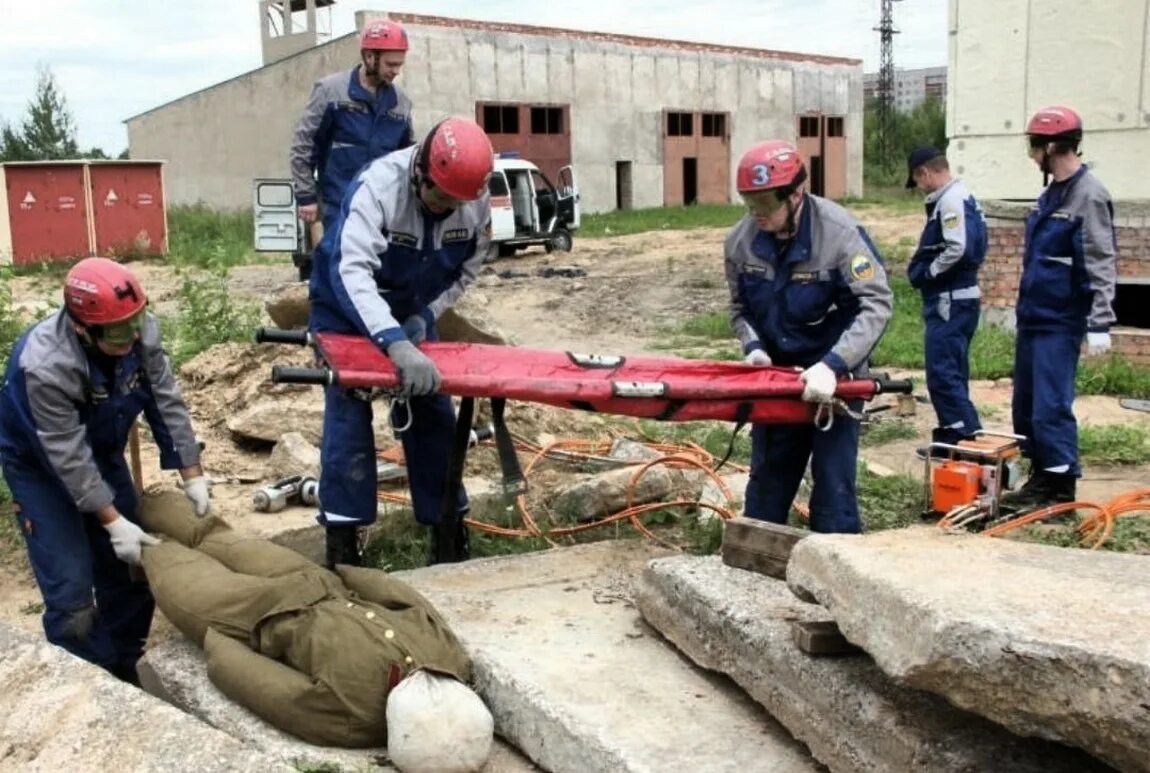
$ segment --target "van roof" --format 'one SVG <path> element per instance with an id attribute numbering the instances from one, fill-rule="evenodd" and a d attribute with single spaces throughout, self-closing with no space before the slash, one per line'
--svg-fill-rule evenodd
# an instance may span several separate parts
<path id="1" fill-rule="evenodd" d="M 532 170 L 537 169 L 537 165 L 529 161 L 518 158 L 505 158 L 495 157 L 495 169 L 514 170 Z"/>

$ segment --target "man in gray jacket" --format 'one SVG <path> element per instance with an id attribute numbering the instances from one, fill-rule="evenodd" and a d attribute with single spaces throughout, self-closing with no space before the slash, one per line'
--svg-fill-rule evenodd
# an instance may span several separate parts
<path id="1" fill-rule="evenodd" d="M 15 502 L 17 521 L 26 541 L 30 563 L 45 603 L 43 623 L 48 640 L 128 681 L 135 681 L 135 662 L 140 657 L 153 615 L 153 600 L 146 583 L 134 580 L 128 564 L 139 564 L 142 546 L 156 542 L 137 526 L 137 494 L 123 455 L 130 431 L 142 411 L 159 449 L 162 468 L 180 470 L 184 492 L 201 518 L 210 510 L 210 486 L 201 469 L 198 443 L 162 344 L 158 321 L 146 311 L 146 295 L 136 278 L 122 265 L 103 258 L 87 258 L 74 266 L 65 279 L 64 308 L 28 329 L 15 344 L 0 392 L 0 465 Z"/>

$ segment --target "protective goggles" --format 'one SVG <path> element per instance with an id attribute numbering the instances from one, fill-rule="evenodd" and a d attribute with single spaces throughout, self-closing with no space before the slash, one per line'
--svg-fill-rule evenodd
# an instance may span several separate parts
<path id="1" fill-rule="evenodd" d="M 1051 137 L 1036 135 L 1027 135 L 1027 144 L 1029 149 L 1032 150 L 1044 149 L 1053 141 Z"/>
<path id="2" fill-rule="evenodd" d="M 458 208 L 462 202 L 460 200 L 450 196 L 445 193 L 440 189 L 430 179 L 424 179 L 424 185 L 427 199 L 429 203 L 443 209 L 448 209 L 452 210 Z"/>
<path id="3" fill-rule="evenodd" d="M 113 345 L 123 345 L 133 342 L 143 331 L 145 320 L 145 309 L 141 310 L 128 319 L 114 323 L 99 325 L 97 335 L 99 339 Z"/>
<path id="4" fill-rule="evenodd" d="M 752 214 L 759 217 L 769 217 L 779 210 L 783 205 L 786 199 L 777 188 L 769 190 L 741 193 L 740 195 L 745 205 Z"/>

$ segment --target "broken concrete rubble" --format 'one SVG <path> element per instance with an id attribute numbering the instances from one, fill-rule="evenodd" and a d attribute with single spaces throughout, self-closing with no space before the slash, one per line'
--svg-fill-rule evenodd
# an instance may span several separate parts
<path id="1" fill-rule="evenodd" d="M 282 401 L 269 401 L 256 403 L 240 413 L 228 417 L 226 424 L 229 431 L 240 437 L 275 444 L 285 434 L 292 432 L 300 434 L 307 443 L 318 445 L 322 431 L 323 405 L 321 393 L 317 391 L 310 398 L 304 397 L 287 405 Z"/>
<path id="2" fill-rule="evenodd" d="M 814 535 L 795 546 L 788 569 L 788 583 L 816 597 L 833 615 L 844 635 L 870 653 L 884 671 L 906 684 L 943 695 L 956 705 L 977 712 L 1019 733 L 1058 740 L 1082 747 L 1124 770 L 1150 770 L 1150 635 L 1150 558 L 1034 545 L 971 535 L 948 535 L 935 528 L 924 527 L 864 536 Z"/>
<path id="3" fill-rule="evenodd" d="M 717 556 L 699 557 L 681 556 L 654 560 L 645 569 L 636 594 L 636 604 L 646 620 L 699 665 L 729 675 L 811 750 L 812 754 L 834 772 L 885 771 L 896 773 L 915 770 L 1040 772 L 1106 770 L 1086 754 L 1044 741 L 1020 738 L 977 716 L 956 709 L 937 696 L 896 685 L 866 657 L 813 657 L 802 652 L 793 640 L 793 622 L 829 620 L 826 610 L 796 600 L 784 582 L 724 565 Z"/>
<path id="4" fill-rule="evenodd" d="M 669 498 L 674 487 L 675 477 L 667 467 L 654 466 L 644 471 L 637 480 L 632 481 L 640 468 L 630 467 L 604 472 L 580 481 L 562 490 L 552 504 L 552 508 L 563 517 L 578 522 L 587 522 L 600 519 L 620 511 L 631 505 L 643 504 Z"/>
<path id="5" fill-rule="evenodd" d="M 268 460 L 268 470 L 274 478 L 283 478 L 295 475 L 302 475 L 318 478 L 320 467 L 320 454 L 319 449 L 298 432 L 288 432 L 280 436 Z"/>
<path id="6" fill-rule="evenodd" d="M 28 771 L 185 771 L 292 771 L 290 760 L 252 748 L 222 732 L 44 641 L 41 637 L 20 631 L 6 623 L 0 623 L 0 768 Z"/>
<path id="7" fill-rule="evenodd" d="M 473 655 L 477 688 L 494 712 L 497 730 L 545 769 L 559 773 L 679 770 L 790 773 L 819 770 L 806 751 L 737 688 L 695 669 L 646 627 L 629 601 L 632 583 L 646 561 L 662 553 L 643 541 L 616 541 L 395 573 L 433 601 Z"/>

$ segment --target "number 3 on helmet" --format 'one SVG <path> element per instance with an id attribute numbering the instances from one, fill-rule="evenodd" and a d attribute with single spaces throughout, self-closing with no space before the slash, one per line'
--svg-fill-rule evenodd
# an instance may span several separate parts
<path id="1" fill-rule="evenodd" d="M 737 190 L 741 193 L 762 191 L 793 186 L 801 183 L 805 176 L 805 167 L 799 151 L 792 143 L 781 140 L 769 140 L 754 145 L 742 156 L 737 169 Z"/>

